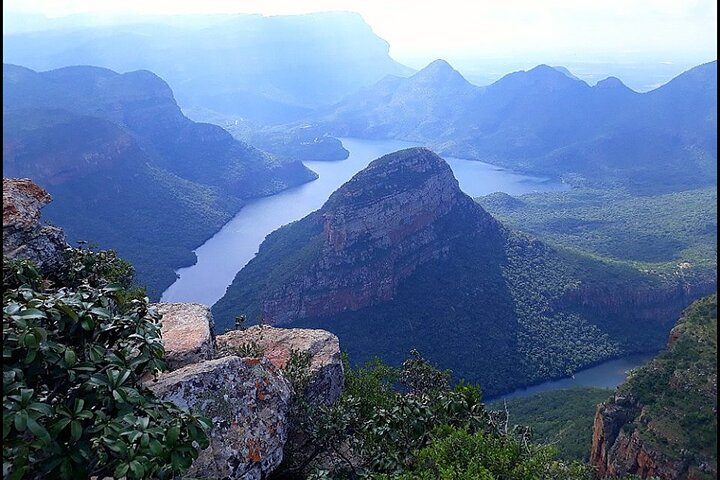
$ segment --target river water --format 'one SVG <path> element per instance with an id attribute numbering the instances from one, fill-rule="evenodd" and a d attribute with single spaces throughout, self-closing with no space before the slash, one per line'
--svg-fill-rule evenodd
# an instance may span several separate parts
<path id="1" fill-rule="evenodd" d="M 373 160 L 385 154 L 417 145 L 412 143 L 393 140 L 374 141 L 358 139 L 341 138 L 343 145 L 350 153 L 349 158 L 341 161 L 305 161 L 305 165 L 320 176 L 316 180 L 271 196 L 251 201 L 215 235 L 195 250 L 197 261 L 195 265 L 177 270 L 178 278 L 162 295 L 161 302 L 195 302 L 211 305 L 221 298 L 237 273 L 250 261 L 257 252 L 260 244 L 269 233 L 320 208 L 333 192 Z M 518 174 L 498 167 L 480 162 L 453 158 L 446 158 L 464 192 L 474 197 L 500 191 L 513 195 L 539 191 L 553 191 L 567 189 L 566 185 L 545 179 Z"/>
<path id="2" fill-rule="evenodd" d="M 518 389 L 507 394 L 492 398 L 485 399 L 486 402 L 494 402 L 516 398 L 524 397 L 541 392 L 583 386 L 613 389 L 625 381 L 628 371 L 643 365 L 658 353 L 656 352 L 629 355 L 602 363 L 597 365 L 577 372 L 571 377 L 545 382 L 532 386 Z"/>
<path id="3" fill-rule="evenodd" d="M 303 163 L 319 175 L 317 180 L 286 190 L 275 195 L 250 201 L 239 213 L 211 238 L 195 250 L 197 261 L 195 265 L 177 270 L 178 278 L 162 295 L 161 302 L 195 302 L 211 305 L 221 298 L 237 273 L 254 257 L 260 244 L 269 233 L 320 208 L 330 195 L 334 191 L 373 160 L 385 154 L 417 145 L 406 141 L 375 141 L 342 137 L 343 144 L 350 154 L 348 159 L 340 161 L 307 161 Z M 513 195 L 517 195 L 538 191 L 555 191 L 567 189 L 567 185 L 541 178 L 523 175 L 481 162 L 446 157 L 463 191 L 473 197 L 500 191 Z M 576 373 L 574 378 L 551 381 L 515 391 L 494 400 L 524 396 L 543 391 L 581 385 L 612 388 L 624 381 L 627 370 L 643 364 L 652 355 L 632 355 L 603 363 Z"/>

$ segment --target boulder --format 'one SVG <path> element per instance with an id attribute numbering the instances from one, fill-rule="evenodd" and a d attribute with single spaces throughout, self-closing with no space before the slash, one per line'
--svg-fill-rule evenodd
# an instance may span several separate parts
<path id="1" fill-rule="evenodd" d="M 41 208 L 51 202 L 52 198 L 47 192 L 29 179 L 17 179 L 3 178 L 3 255 L 11 259 L 23 258 L 35 262 L 40 269 L 44 270 L 51 269 L 61 263 L 63 251 L 69 246 L 65 240 L 63 231 L 59 228 L 41 224 L 39 220 Z"/>
<path id="2" fill-rule="evenodd" d="M 213 318 L 208 306 L 195 303 L 158 303 L 154 305 L 162 315 L 162 322 L 161 331 L 166 354 L 166 361 L 170 370 L 175 370 L 190 364 L 214 358 Z"/>
<path id="3" fill-rule="evenodd" d="M 290 385 L 268 359 L 227 357 L 188 365 L 172 372 L 161 375 L 157 381 L 149 385 L 156 395 L 177 405 L 209 418 L 213 421 L 209 447 L 201 452 L 187 473 L 189 477 L 257 480 L 264 478 L 280 464 L 283 458 L 283 447 L 287 439 L 288 423 L 287 415 L 290 407 L 291 393 Z"/>
<path id="4" fill-rule="evenodd" d="M 309 353 L 311 380 L 305 392 L 305 397 L 308 402 L 316 404 L 331 404 L 339 397 L 342 391 L 344 380 L 344 372 L 342 364 L 338 337 L 328 331 L 315 329 L 299 329 L 277 328 L 269 326 L 254 326 L 244 330 L 236 330 L 217 337 L 218 348 L 222 348 L 231 352 L 245 344 L 254 344 L 271 363 L 280 369 L 284 368 L 290 356 L 292 350 Z"/>

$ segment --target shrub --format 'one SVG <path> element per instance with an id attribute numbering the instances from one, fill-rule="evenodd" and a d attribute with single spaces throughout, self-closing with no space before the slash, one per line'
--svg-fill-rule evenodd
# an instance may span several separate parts
<path id="1" fill-rule="evenodd" d="M 134 478 L 170 478 L 187 469 L 198 454 L 198 449 L 208 446 L 206 431 L 211 427 L 208 420 L 191 414 L 155 397 L 144 383 L 166 368 L 160 334 L 160 316 L 137 291 L 128 290 L 133 270 L 111 252 L 94 252 L 84 249 L 69 249 L 66 264 L 47 279 L 41 278 L 34 266 L 26 261 L 3 261 L 3 477 L 11 479 L 49 477 L 67 479 L 108 476 Z"/>

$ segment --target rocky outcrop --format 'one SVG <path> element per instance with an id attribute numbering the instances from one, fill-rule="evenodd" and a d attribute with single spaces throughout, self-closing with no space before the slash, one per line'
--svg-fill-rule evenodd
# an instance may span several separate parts
<path id="1" fill-rule="evenodd" d="M 251 345 L 257 348 L 273 365 L 282 370 L 286 365 L 293 351 L 309 354 L 309 369 L 311 377 L 305 392 L 305 397 L 308 402 L 318 404 L 331 404 L 341 395 L 344 378 L 344 374 L 338 338 L 329 332 L 323 330 L 309 329 L 287 329 L 268 326 L 255 326 L 244 330 L 232 331 L 217 337 L 218 348 L 223 348 L 231 352 L 245 345 Z"/>
<path id="2" fill-rule="evenodd" d="M 666 480 L 696 480 L 717 477 L 717 455 L 715 449 L 717 434 L 717 340 L 716 296 L 710 296 L 696 302 L 687 309 L 669 336 L 667 349 L 648 364 L 632 374 L 611 399 L 599 405 L 595 416 L 590 461 L 600 477 L 632 474 Z"/>
<path id="3" fill-rule="evenodd" d="M 205 305 L 193 303 L 159 303 L 154 305 L 162 316 L 161 332 L 166 354 L 165 358 L 169 369 L 175 370 L 189 364 L 211 359 L 214 355 L 213 320 L 209 307 Z"/>
<path id="4" fill-rule="evenodd" d="M 62 260 L 62 252 L 68 247 L 63 232 L 60 228 L 41 224 L 39 220 L 40 216 L 40 209 L 52 200 L 51 196 L 43 189 L 28 179 L 17 179 L 3 178 L 3 255 L 11 259 L 22 258 L 28 259 L 34 262 L 42 269 L 48 269 L 57 265 Z"/>
<path id="5" fill-rule="evenodd" d="M 147 379 L 148 385 L 158 396 L 211 419 L 210 446 L 201 453 L 188 472 L 190 477 L 253 480 L 264 478 L 282 462 L 284 448 L 288 442 L 301 442 L 301 430 L 291 424 L 289 413 L 293 394 L 291 386 L 283 372 L 294 351 L 308 356 L 310 380 L 304 396 L 312 404 L 330 404 L 340 396 L 343 383 L 343 370 L 337 336 L 321 330 L 284 329 L 265 326 L 255 326 L 243 331 L 232 331 L 215 339 L 212 334 L 213 318 L 207 306 L 193 303 L 160 303 L 153 306 L 162 314 L 162 337 L 170 372 L 162 373 L 154 383 Z"/>
<path id="6" fill-rule="evenodd" d="M 462 233 L 442 231 L 442 218 L 459 215 L 468 223 L 467 228 L 482 232 L 488 224 L 497 225 L 493 219 L 460 190 L 449 166 L 428 148 L 410 148 L 378 159 L 335 192 L 312 219 L 321 235 L 318 239 L 321 244 L 314 261 L 305 274 L 267 294 L 262 301 L 262 316 L 269 324 L 282 325 L 301 318 L 335 314 L 348 310 L 352 311 L 391 300 L 395 294 L 399 283 L 422 265 L 446 254 L 448 242 Z"/>
<path id="7" fill-rule="evenodd" d="M 283 457 L 283 448 L 287 439 L 288 423 L 287 414 L 290 403 L 291 393 L 289 384 L 274 365 L 267 359 L 247 358 L 230 356 L 189 365 L 161 376 L 151 387 L 157 395 L 181 407 L 188 408 L 210 418 L 214 422 L 210 435 L 210 446 L 201 452 L 187 473 L 190 477 L 253 480 L 262 479 L 279 465 Z"/>

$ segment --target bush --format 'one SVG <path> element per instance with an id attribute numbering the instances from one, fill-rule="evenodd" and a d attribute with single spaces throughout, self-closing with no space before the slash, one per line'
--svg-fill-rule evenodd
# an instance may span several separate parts
<path id="1" fill-rule="evenodd" d="M 61 270 L 49 276 L 54 282 L 41 278 L 34 266 L 26 261 L 3 261 L 3 477 L 11 479 L 49 477 L 67 479 L 108 476 L 134 478 L 171 478 L 187 469 L 198 454 L 198 449 L 208 446 L 206 431 L 211 427 L 208 420 L 191 414 L 155 397 L 144 383 L 165 368 L 163 347 L 160 335 L 160 316 L 137 291 L 128 290 L 133 270 L 111 252 L 94 252 L 84 249 L 69 249 L 66 263 Z"/>

